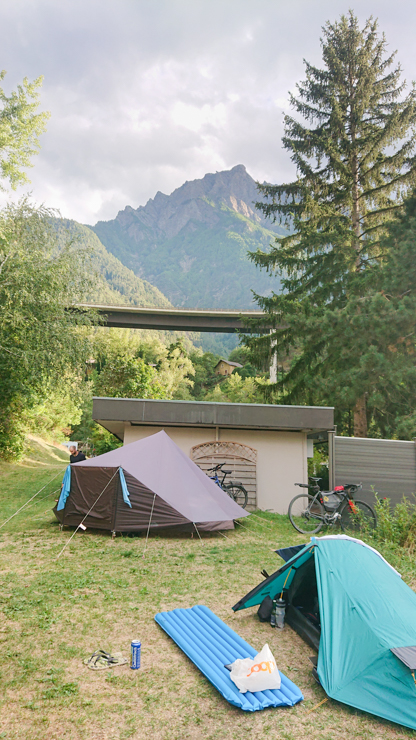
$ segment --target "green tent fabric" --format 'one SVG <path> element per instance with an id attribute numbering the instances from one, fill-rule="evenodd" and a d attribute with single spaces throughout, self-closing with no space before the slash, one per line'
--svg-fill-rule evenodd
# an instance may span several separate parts
<path id="1" fill-rule="evenodd" d="M 266 595 L 273 597 L 287 591 L 298 567 L 309 559 L 314 557 L 321 626 L 317 671 L 321 683 L 328 696 L 341 702 L 416 730 L 416 684 L 411 669 L 391 651 L 396 648 L 412 647 L 416 653 L 416 595 L 402 580 L 399 574 L 373 549 L 356 540 L 343 536 L 311 538 L 311 543 L 236 605 L 234 611 L 259 604 Z"/>

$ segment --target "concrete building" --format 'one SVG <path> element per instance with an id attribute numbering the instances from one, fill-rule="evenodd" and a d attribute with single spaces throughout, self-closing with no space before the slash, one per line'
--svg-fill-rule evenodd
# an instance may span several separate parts
<path id="1" fill-rule="evenodd" d="M 307 435 L 331 432 L 334 428 L 334 409 L 330 407 L 282 406 L 277 405 L 247 404 L 107 398 L 93 398 L 93 419 L 114 434 L 126 444 L 155 433 L 163 429 L 180 448 L 204 470 L 219 462 L 226 462 L 226 468 L 232 471 L 228 479 L 242 481 L 249 493 L 249 508 L 258 508 L 284 514 L 291 499 L 299 490 L 294 483 L 307 483 L 307 458 L 313 445 Z"/>

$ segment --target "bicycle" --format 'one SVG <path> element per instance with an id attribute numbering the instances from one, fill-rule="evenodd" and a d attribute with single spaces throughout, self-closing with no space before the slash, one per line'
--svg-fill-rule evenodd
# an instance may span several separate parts
<path id="1" fill-rule="evenodd" d="M 319 484 L 320 478 L 311 478 L 312 484 L 294 484 L 300 487 L 308 489 L 308 493 L 296 495 L 289 504 L 288 513 L 289 519 L 293 527 L 303 534 L 314 534 L 320 531 L 323 526 L 334 527 L 339 525 L 342 531 L 351 530 L 356 532 L 373 530 L 377 525 L 376 515 L 371 506 L 361 500 L 354 500 L 354 494 L 361 488 L 363 484 L 349 484 L 342 486 L 336 486 L 333 491 L 321 491 Z"/>
<path id="2" fill-rule="evenodd" d="M 207 472 L 214 472 L 214 476 L 209 476 L 211 480 L 212 480 L 223 490 L 239 505 L 243 508 L 246 507 L 248 500 L 248 493 L 242 484 L 231 481 L 228 483 L 224 483 L 226 477 L 231 474 L 232 471 L 228 470 L 223 470 L 223 466 L 227 463 L 223 462 L 207 470 Z M 220 471 L 223 475 L 222 479 L 221 481 L 218 475 Z"/>

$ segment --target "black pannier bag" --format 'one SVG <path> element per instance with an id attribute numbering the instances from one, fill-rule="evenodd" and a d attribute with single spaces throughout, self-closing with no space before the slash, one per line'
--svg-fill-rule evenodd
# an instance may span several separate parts
<path id="1" fill-rule="evenodd" d="M 326 511 L 330 512 L 334 512 L 339 506 L 343 498 L 343 497 L 336 493 L 322 493 L 322 502 L 324 507 Z"/>

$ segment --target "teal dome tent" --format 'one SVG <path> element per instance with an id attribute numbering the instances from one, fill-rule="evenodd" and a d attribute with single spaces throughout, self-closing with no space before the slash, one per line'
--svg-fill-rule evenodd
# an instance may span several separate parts
<path id="1" fill-rule="evenodd" d="M 321 684 L 328 696 L 343 703 L 416 730 L 416 595 L 378 552 L 358 540 L 341 535 L 315 538 L 275 573 L 270 576 L 234 606 L 234 611 L 260 604 L 267 595 L 273 598 L 282 594 L 287 603 L 288 621 L 309 643 L 318 647 L 317 673 Z"/>

